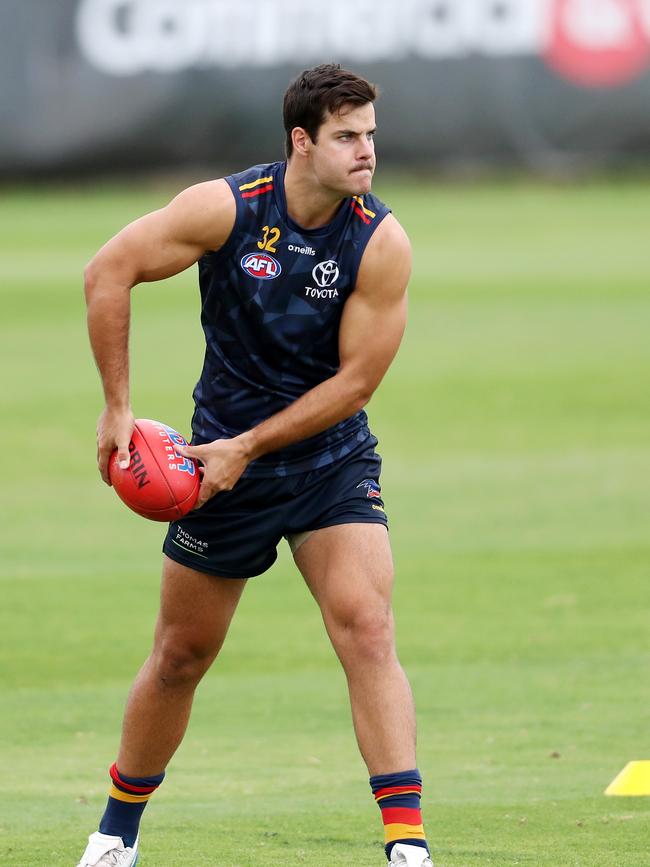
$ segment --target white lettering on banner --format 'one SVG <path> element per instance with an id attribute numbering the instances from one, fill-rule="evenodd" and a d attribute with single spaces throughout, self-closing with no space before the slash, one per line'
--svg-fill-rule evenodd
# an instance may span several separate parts
<path id="1" fill-rule="evenodd" d="M 544 23 L 549 13 L 549 0 L 467 0 L 420 0 L 418 13 L 412 22 L 415 52 L 423 56 L 432 58 L 457 57 L 473 53 L 502 56 L 540 53 L 543 47 Z"/>
<path id="2" fill-rule="evenodd" d="M 190 2 L 182 6 L 173 0 L 86 0 L 80 4 L 77 20 L 77 32 L 80 44 L 89 60 L 104 71 L 117 75 L 130 75 L 150 69 L 162 72 L 172 72 L 194 65 L 201 54 L 205 42 L 203 9 L 196 3 Z"/>
<path id="3" fill-rule="evenodd" d="M 285 64 L 308 64 L 333 57 L 360 62 L 397 61 L 412 57 L 431 59 L 459 58 L 474 53 L 493 57 L 539 55 L 559 72 L 584 84 L 602 84 L 638 74 L 644 64 L 637 59 L 645 47 L 650 65 L 650 0 L 399 0 L 329 0 L 325 5 L 308 0 L 96 0 L 79 0 L 76 28 L 81 51 L 92 65 L 113 76 L 128 76 L 147 71 L 169 73 L 194 67 L 270 67 Z M 629 60 L 633 50 L 637 60 Z"/>

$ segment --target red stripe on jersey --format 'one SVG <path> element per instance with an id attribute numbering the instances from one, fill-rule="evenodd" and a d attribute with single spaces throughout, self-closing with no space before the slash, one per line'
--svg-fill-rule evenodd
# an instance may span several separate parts
<path id="1" fill-rule="evenodd" d="M 422 786 L 418 785 L 411 785 L 413 786 L 391 787 L 383 788 L 376 791 L 374 794 L 375 799 L 383 798 L 390 795 L 394 795 L 406 793 L 421 793 Z"/>
<path id="2" fill-rule="evenodd" d="M 247 198 L 254 197 L 267 192 L 273 189 L 273 184 L 271 183 L 256 189 L 252 190 L 242 193 L 242 198 Z"/>
<path id="3" fill-rule="evenodd" d="M 371 221 L 364 213 L 356 204 L 357 203 L 352 202 L 352 207 L 355 212 L 366 224 L 370 224 Z"/>
<path id="4" fill-rule="evenodd" d="M 412 808 L 387 807 L 382 809 L 382 817 L 384 824 L 390 824 L 397 823 L 418 826 L 422 825 L 422 814 L 420 809 Z"/>
<path id="5" fill-rule="evenodd" d="M 109 773 L 114 783 L 120 787 L 125 789 L 129 792 L 142 795 L 145 794 L 151 794 L 156 790 L 157 786 L 148 786 L 144 787 L 131 785 L 123 781 L 120 777 L 115 762 L 111 767 Z"/>

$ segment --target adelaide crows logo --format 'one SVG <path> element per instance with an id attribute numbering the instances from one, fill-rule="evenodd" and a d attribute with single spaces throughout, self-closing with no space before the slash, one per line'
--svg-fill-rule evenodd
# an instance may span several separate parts
<path id="1" fill-rule="evenodd" d="M 360 484 L 355 487 L 360 488 L 366 488 L 366 496 L 369 498 L 377 498 L 381 496 L 381 489 L 378 483 L 371 479 L 364 479 Z"/>

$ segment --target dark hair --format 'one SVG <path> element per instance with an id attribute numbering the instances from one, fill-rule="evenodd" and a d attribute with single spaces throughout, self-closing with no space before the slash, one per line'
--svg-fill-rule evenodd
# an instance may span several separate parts
<path id="1" fill-rule="evenodd" d="M 312 141 L 316 142 L 318 130 L 324 121 L 326 112 L 337 113 L 346 104 L 360 106 L 374 101 L 377 96 L 377 89 L 375 85 L 349 71 L 342 69 L 339 64 L 324 64 L 303 72 L 290 84 L 284 96 L 283 109 L 284 126 L 286 133 L 286 157 L 291 157 L 293 150 L 291 134 L 294 128 L 300 127 L 306 130 Z"/>

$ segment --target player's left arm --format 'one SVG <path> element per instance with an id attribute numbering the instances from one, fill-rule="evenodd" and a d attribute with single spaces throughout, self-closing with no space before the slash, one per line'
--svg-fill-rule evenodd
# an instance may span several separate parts
<path id="1" fill-rule="evenodd" d="M 406 291 L 411 269 L 411 248 L 406 234 L 396 219 L 389 213 L 372 235 L 362 258 L 355 288 L 345 304 L 339 331 L 339 370 L 335 375 L 307 392 L 289 406 L 243 434 L 204 445 L 179 448 L 179 453 L 202 460 L 205 468 L 197 508 L 219 491 L 231 489 L 249 463 L 259 457 L 310 437 L 351 416 L 367 404 L 397 353 L 406 325 L 407 302 Z"/>
<path id="2" fill-rule="evenodd" d="M 410 242 L 404 230 L 392 214 L 388 214 L 370 239 L 360 266 L 355 289 L 345 305 L 339 332 L 339 372 L 329 382 L 333 388 L 340 389 L 343 403 L 349 402 L 352 412 L 343 413 L 339 421 L 363 408 L 370 400 L 396 355 L 405 330 L 407 317 L 407 287 L 411 272 L 412 259 Z"/>

